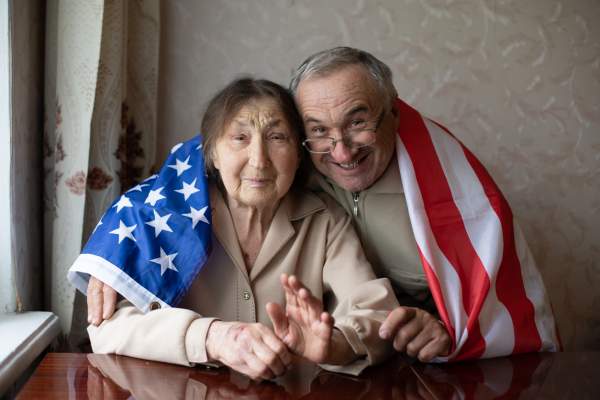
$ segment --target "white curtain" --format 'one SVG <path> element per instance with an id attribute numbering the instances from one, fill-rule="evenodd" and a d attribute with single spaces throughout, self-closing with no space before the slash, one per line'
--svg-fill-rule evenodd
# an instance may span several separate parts
<path id="1" fill-rule="evenodd" d="M 76 344 L 82 337 L 86 319 L 85 301 L 66 280 L 66 271 L 79 253 L 105 209 L 116 196 L 149 174 L 155 158 L 159 36 L 159 0 L 91 0 L 81 1 L 53 0 L 47 2 L 45 80 L 44 153 L 44 252 L 46 304 L 60 319 L 64 337 L 71 331 L 72 344 Z"/>

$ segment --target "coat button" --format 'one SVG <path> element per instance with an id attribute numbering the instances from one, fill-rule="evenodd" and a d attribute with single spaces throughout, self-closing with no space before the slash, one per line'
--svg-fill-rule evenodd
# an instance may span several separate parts
<path id="1" fill-rule="evenodd" d="M 243 299 L 246 300 L 250 300 L 251 296 L 249 292 L 248 291 L 244 291 L 243 294 Z"/>
<path id="2" fill-rule="evenodd" d="M 152 302 L 149 307 L 151 311 L 156 310 L 161 308 L 161 307 L 160 303 L 156 302 Z"/>

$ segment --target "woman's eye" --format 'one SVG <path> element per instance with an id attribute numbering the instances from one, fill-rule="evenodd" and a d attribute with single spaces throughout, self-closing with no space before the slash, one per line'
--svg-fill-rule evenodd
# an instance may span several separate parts
<path id="1" fill-rule="evenodd" d="M 287 139 L 287 136 L 283 133 L 272 133 L 268 136 L 269 140 L 282 141 Z"/>
<path id="2" fill-rule="evenodd" d="M 247 140 L 247 135 L 241 134 L 237 134 L 235 135 L 234 135 L 230 138 L 235 142 L 243 142 Z"/>

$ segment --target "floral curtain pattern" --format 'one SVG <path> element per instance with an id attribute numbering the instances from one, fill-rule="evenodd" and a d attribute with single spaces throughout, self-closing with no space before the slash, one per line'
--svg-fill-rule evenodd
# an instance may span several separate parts
<path id="1" fill-rule="evenodd" d="M 86 318 L 85 299 L 66 281 L 66 273 L 105 210 L 116 196 L 148 175 L 154 162 L 156 134 L 156 110 L 158 75 L 159 25 L 159 0 L 99 0 L 80 2 L 55 0 L 47 2 L 44 138 L 44 252 L 46 304 L 60 319 L 64 337 L 71 332 L 71 345 L 76 345 L 85 335 Z"/>

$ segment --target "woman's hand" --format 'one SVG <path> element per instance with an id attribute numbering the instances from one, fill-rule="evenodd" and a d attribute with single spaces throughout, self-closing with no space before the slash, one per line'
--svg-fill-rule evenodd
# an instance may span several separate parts
<path id="1" fill-rule="evenodd" d="M 227 322 L 215 321 L 210 325 L 206 340 L 206 349 L 209 359 L 219 361 L 231 368 L 246 375 L 255 380 L 270 379 L 284 374 L 292 361 L 292 357 L 285 345 L 269 328 L 259 323 Z"/>
<path id="2" fill-rule="evenodd" d="M 303 286 L 296 277 L 283 274 L 280 279 L 285 293 L 286 302 L 285 313 L 279 304 L 269 302 L 266 307 L 269 316 L 273 324 L 276 335 L 284 342 L 292 352 L 316 363 L 326 363 L 330 358 L 332 350 L 332 341 L 334 318 L 328 313 L 323 311 L 323 306 L 321 301 L 311 294 L 309 290 Z"/>
<path id="3" fill-rule="evenodd" d="M 91 275 L 87 289 L 87 295 L 88 323 L 97 326 L 101 324 L 103 320 L 108 319 L 113 315 L 116 307 L 117 293 L 113 288 L 92 276 Z"/>

